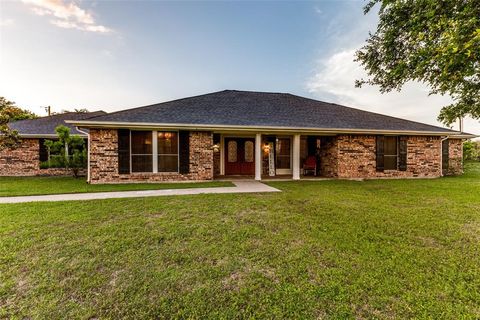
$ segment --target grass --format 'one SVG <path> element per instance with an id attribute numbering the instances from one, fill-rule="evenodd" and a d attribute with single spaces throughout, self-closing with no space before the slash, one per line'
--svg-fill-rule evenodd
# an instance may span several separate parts
<path id="1" fill-rule="evenodd" d="M 465 176 L 428 180 L 323 181 L 277 182 L 269 183 L 285 192 L 260 194 L 215 194 L 191 196 L 0 205 L 0 318 L 80 318 L 84 319 L 155 318 L 373 318 L 475 319 L 480 317 L 480 164 L 469 164 Z"/>
<path id="2" fill-rule="evenodd" d="M 52 194 L 77 193 L 97 192 L 120 191 L 169 189 L 192 188 L 215 187 L 226 187 L 233 186 L 232 183 L 223 181 L 180 183 L 139 183 L 98 185 L 86 183 L 85 178 L 61 177 L 0 177 L 0 197 L 9 196 L 41 195 Z"/>

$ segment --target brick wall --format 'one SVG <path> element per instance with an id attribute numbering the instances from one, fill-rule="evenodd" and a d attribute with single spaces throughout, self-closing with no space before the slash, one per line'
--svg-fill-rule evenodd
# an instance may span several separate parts
<path id="1" fill-rule="evenodd" d="M 175 181 L 200 180 L 209 180 L 213 179 L 213 171 L 214 157 L 212 148 L 213 142 L 213 136 L 211 132 L 190 132 L 190 170 L 188 174 L 170 173 L 140 173 L 118 174 L 118 141 L 117 130 L 107 129 L 90 129 L 90 182 L 94 184 L 97 183 L 118 183 L 141 182 Z"/>
<path id="2" fill-rule="evenodd" d="M 0 151 L 0 176 L 28 176 L 45 175 L 49 176 L 53 175 L 55 176 L 72 175 L 69 171 L 64 169 L 58 168 L 40 169 L 39 152 L 39 139 L 22 139 L 21 145 L 15 149 L 5 149 Z"/>
<path id="3" fill-rule="evenodd" d="M 407 171 L 389 170 L 382 172 L 376 172 L 376 137 L 364 135 L 341 135 L 337 137 L 338 151 L 338 177 L 345 178 L 364 178 L 387 177 L 437 177 L 441 176 L 441 141 L 439 137 L 417 136 L 409 136 L 407 140 Z"/>
<path id="4" fill-rule="evenodd" d="M 448 169 L 446 175 L 459 175 L 463 174 L 463 141 L 460 139 L 449 139 L 449 162 Z"/>

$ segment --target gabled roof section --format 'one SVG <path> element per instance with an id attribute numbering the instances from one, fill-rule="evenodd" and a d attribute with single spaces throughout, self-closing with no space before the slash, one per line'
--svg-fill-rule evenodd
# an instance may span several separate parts
<path id="1" fill-rule="evenodd" d="M 218 92 L 175 100 L 167 102 L 111 113 L 75 123 L 79 125 L 96 125 L 100 127 L 103 123 L 111 125 L 128 123 L 135 124 L 162 124 L 188 126 L 221 127 L 276 128 L 280 129 L 343 130 L 347 132 L 363 131 L 410 132 L 445 134 L 451 134 L 459 132 L 444 128 L 370 112 L 331 103 L 323 102 L 286 93 L 276 93 L 227 90 Z"/>
<path id="2" fill-rule="evenodd" d="M 47 137 L 56 135 L 55 128 L 61 124 L 70 128 L 72 134 L 85 136 L 85 133 L 78 131 L 74 125 L 65 122 L 65 120 L 85 120 L 94 117 L 104 115 L 107 113 L 103 111 L 96 111 L 94 112 L 69 112 L 33 119 L 21 120 L 9 123 L 8 125 L 10 129 L 18 131 L 19 135 L 26 137 L 31 136 L 40 137 L 44 136 Z"/>

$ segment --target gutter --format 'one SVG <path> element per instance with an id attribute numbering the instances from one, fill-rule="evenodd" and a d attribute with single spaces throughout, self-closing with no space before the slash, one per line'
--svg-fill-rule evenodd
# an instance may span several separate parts
<path id="1" fill-rule="evenodd" d="M 55 134 L 20 134 L 19 132 L 19 137 L 22 138 L 56 138 L 59 137 Z M 86 139 L 87 135 L 79 134 L 72 134 L 72 136 L 78 136 Z"/>
<path id="2" fill-rule="evenodd" d="M 109 122 L 103 121 L 84 121 L 66 120 L 65 122 L 86 128 L 119 128 L 142 129 L 154 129 L 158 128 L 167 129 L 183 129 L 203 131 L 218 131 L 225 132 L 252 131 L 256 132 L 260 131 L 268 133 L 286 132 L 305 133 L 341 134 L 386 134 L 407 135 L 456 136 L 466 138 L 474 137 L 476 136 L 455 131 L 448 132 L 442 131 L 416 131 L 394 130 L 360 129 L 332 128 L 316 128 L 294 127 L 253 126 L 229 125 L 186 124 L 156 123 Z"/>

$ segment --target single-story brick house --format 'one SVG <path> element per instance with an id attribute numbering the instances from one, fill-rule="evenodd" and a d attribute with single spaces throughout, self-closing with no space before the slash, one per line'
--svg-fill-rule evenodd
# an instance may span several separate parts
<path id="1" fill-rule="evenodd" d="M 9 149 L 0 150 L 0 176 L 24 176 L 47 175 L 64 175 L 68 173 L 65 169 L 52 168 L 44 169 L 40 168 L 40 163 L 47 160 L 47 152 L 44 143 L 45 139 L 55 140 L 57 137 L 55 130 L 56 126 L 63 125 L 69 127 L 72 135 L 77 135 L 83 137 L 87 140 L 88 132 L 81 131 L 71 124 L 65 122 L 66 119 L 75 120 L 82 120 L 87 118 L 106 114 L 103 110 L 95 112 L 70 112 L 32 119 L 16 121 L 8 124 L 9 128 L 18 132 L 21 139 L 21 146 L 13 150 Z"/>
<path id="2" fill-rule="evenodd" d="M 250 176 L 258 180 L 269 177 L 282 176 L 300 180 L 307 162 L 312 175 L 339 178 L 423 177 L 439 177 L 445 174 L 462 174 L 462 140 L 475 136 L 452 130 L 283 93 L 271 93 L 227 90 L 108 114 L 87 119 L 66 121 L 89 131 L 89 155 L 88 178 L 90 183 L 151 182 L 158 181 L 212 180 L 217 177 L 232 176 Z"/>

